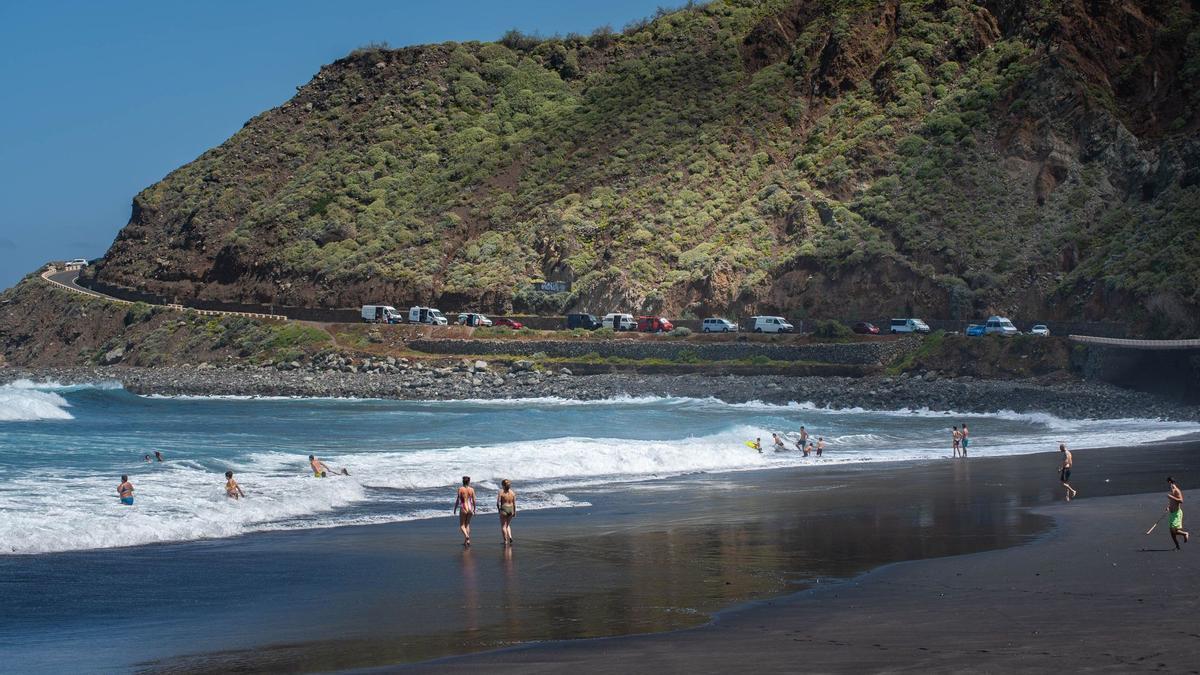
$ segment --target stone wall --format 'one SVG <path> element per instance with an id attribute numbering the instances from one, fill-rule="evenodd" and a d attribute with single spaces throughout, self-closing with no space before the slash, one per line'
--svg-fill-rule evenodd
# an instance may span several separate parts
<path id="1" fill-rule="evenodd" d="M 916 347 L 920 338 L 866 342 L 787 345 L 756 342 L 702 343 L 682 341 L 610 340 L 491 340 L 418 339 L 409 341 L 406 346 L 418 351 L 435 354 L 468 355 L 507 355 L 530 356 L 540 353 L 549 357 L 580 358 L 595 354 L 601 357 L 618 357 L 632 359 L 676 359 L 686 351 L 699 360 L 720 361 L 748 359 L 760 356 L 779 361 L 801 361 L 853 365 L 874 365 L 885 364 Z"/>

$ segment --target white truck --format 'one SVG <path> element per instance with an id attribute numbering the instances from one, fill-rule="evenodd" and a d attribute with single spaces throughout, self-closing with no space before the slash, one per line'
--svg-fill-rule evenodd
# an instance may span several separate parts
<path id="1" fill-rule="evenodd" d="M 409 308 L 408 321 L 411 323 L 417 323 L 443 326 L 448 324 L 448 320 L 438 309 L 428 307 L 414 306 Z"/>
<path id="2" fill-rule="evenodd" d="M 784 317 L 778 316 L 756 316 L 751 317 L 753 324 L 753 331 L 757 333 L 793 333 L 795 329 L 794 325 L 787 321 Z"/>
<path id="3" fill-rule="evenodd" d="M 601 324 L 602 328 L 609 328 L 615 331 L 634 331 L 637 327 L 637 322 L 631 314 L 621 313 L 609 313 L 603 317 Z"/>
<path id="4" fill-rule="evenodd" d="M 361 318 L 362 322 L 395 324 L 404 321 L 402 316 L 393 306 L 379 305 L 363 305 L 361 309 Z"/>
<path id="5" fill-rule="evenodd" d="M 890 332 L 894 334 L 905 333 L 930 333 L 930 327 L 922 320 L 918 318 L 892 318 L 890 324 Z"/>
<path id="6" fill-rule="evenodd" d="M 995 316 L 990 316 L 987 321 L 984 330 L 985 334 L 996 334 L 1008 336 L 1018 335 L 1019 331 L 1007 317 Z"/>

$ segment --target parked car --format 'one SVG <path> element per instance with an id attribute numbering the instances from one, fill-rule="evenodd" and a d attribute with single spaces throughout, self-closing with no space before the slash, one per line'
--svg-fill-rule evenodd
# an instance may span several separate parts
<path id="1" fill-rule="evenodd" d="M 566 326 L 568 330 L 573 330 L 579 328 L 590 330 L 601 328 L 601 322 L 596 316 L 586 313 L 573 313 L 566 315 Z"/>
<path id="2" fill-rule="evenodd" d="M 666 317 L 646 316 L 638 317 L 637 328 L 638 332 L 669 332 L 675 327 Z"/>
<path id="3" fill-rule="evenodd" d="M 985 334 L 996 334 L 1009 336 L 1019 334 L 1018 330 L 1007 317 L 993 316 L 989 317 L 985 325 Z"/>
<path id="4" fill-rule="evenodd" d="M 404 320 L 402 316 L 393 306 L 371 305 L 362 305 L 360 315 L 362 321 L 372 323 L 382 323 L 395 324 L 400 323 Z"/>
<path id="5" fill-rule="evenodd" d="M 1029 332 L 1032 335 L 1044 336 L 1048 336 L 1051 334 L 1049 328 L 1044 324 L 1037 324 L 1032 327 Z"/>
<path id="6" fill-rule="evenodd" d="M 779 316 L 757 316 L 752 317 L 754 333 L 791 333 L 795 331 L 794 326 L 784 318 Z"/>
<path id="7" fill-rule="evenodd" d="M 493 325 L 493 321 L 484 315 L 476 313 L 460 313 L 457 318 L 457 324 L 475 327 L 487 327 Z"/>
<path id="8" fill-rule="evenodd" d="M 713 332 L 718 332 L 725 333 L 738 331 L 738 325 L 724 318 L 718 317 L 703 318 L 702 325 L 702 332 L 708 333 Z"/>
<path id="9" fill-rule="evenodd" d="M 506 327 L 515 330 L 521 330 L 524 326 L 522 323 L 506 317 L 498 317 L 493 320 L 494 325 L 497 327 Z"/>
<path id="10" fill-rule="evenodd" d="M 929 327 L 923 320 L 916 318 L 893 318 L 890 323 L 890 332 L 894 334 L 903 333 L 927 333 L 931 332 Z"/>
<path id="11" fill-rule="evenodd" d="M 86 267 L 89 263 L 87 259 L 81 258 L 65 261 L 65 266 L 73 266 Z"/>
<path id="12" fill-rule="evenodd" d="M 601 323 L 603 328 L 610 328 L 615 331 L 632 331 L 637 329 L 637 322 L 631 314 L 619 313 L 609 313 L 604 316 Z"/>
<path id="13" fill-rule="evenodd" d="M 874 335 L 880 332 L 878 327 L 871 323 L 867 322 L 857 322 L 852 328 L 852 332 L 859 334 L 867 334 Z"/>
<path id="14" fill-rule="evenodd" d="M 965 336 L 981 336 L 985 335 L 985 326 L 981 324 L 969 324 L 965 331 Z"/>
<path id="15" fill-rule="evenodd" d="M 408 321 L 412 323 L 418 323 L 436 325 L 447 325 L 448 321 L 444 315 L 436 308 L 414 306 L 409 309 Z"/>

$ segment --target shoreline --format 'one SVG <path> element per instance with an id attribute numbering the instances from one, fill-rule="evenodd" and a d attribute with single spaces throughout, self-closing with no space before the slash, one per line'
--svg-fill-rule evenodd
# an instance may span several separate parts
<path id="1" fill-rule="evenodd" d="M 776 404 L 809 403 L 819 408 L 884 410 L 923 409 L 962 413 L 1048 413 L 1062 418 L 1089 419 L 1131 418 L 1200 421 L 1200 408 L 1151 394 L 1124 389 L 1104 383 L 1039 379 L 999 380 L 970 378 L 938 379 L 903 376 L 828 377 L 777 375 L 660 375 L 620 373 L 577 375 L 565 370 L 549 374 L 527 369 L 491 370 L 460 363 L 459 367 L 417 368 L 402 372 L 336 372 L 234 367 L 132 367 L 0 368 L 0 385 L 22 379 L 77 384 L 119 381 L 126 390 L 138 395 L 351 398 L 406 400 L 499 400 L 550 397 L 584 401 L 638 396 L 716 398 L 728 403 L 762 402 Z"/>
<path id="2" fill-rule="evenodd" d="M 1139 493 L 1025 508 L 1028 514 L 1051 517 L 1052 525 L 1030 540 L 1012 546 L 948 556 L 890 562 L 857 575 L 772 598 L 753 600 L 719 610 L 704 625 L 665 632 L 544 642 L 390 667 L 411 672 L 454 672 L 479 665 L 505 672 L 628 672 L 632 669 L 670 671 L 736 668 L 748 654 L 756 654 L 756 671 L 793 672 L 799 662 L 809 671 L 932 671 L 983 669 L 1001 671 L 1060 668 L 1070 661 L 1097 670 L 1176 667 L 1195 673 L 1200 647 L 1193 620 L 1200 601 L 1192 591 L 1200 578 L 1192 542 L 1175 552 L 1165 531 L 1146 538 L 1140 531 L 1166 496 L 1158 493 Z M 385 672 L 384 667 L 354 672 Z M 990 603 L 1003 602 L 1003 613 Z M 1081 548 L 1094 555 L 1076 556 Z M 1093 651 L 1081 655 L 1084 644 Z"/>

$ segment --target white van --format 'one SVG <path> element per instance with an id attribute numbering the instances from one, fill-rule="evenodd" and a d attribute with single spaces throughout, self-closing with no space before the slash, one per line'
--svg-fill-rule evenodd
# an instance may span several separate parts
<path id="1" fill-rule="evenodd" d="M 1008 336 L 1019 334 L 1019 331 L 1007 317 L 993 316 L 988 318 L 984 330 L 985 334 L 996 334 Z"/>
<path id="2" fill-rule="evenodd" d="M 706 333 L 715 332 L 725 333 L 738 331 L 738 326 L 734 323 L 724 318 L 716 317 L 705 318 L 702 322 L 702 332 Z"/>
<path id="3" fill-rule="evenodd" d="M 482 314 L 465 312 L 457 315 L 457 324 L 462 325 L 476 327 L 489 327 L 493 325 L 492 320 Z"/>
<path id="4" fill-rule="evenodd" d="M 634 331 L 637 327 L 637 322 L 631 314 L 617 313 L 609 313 L 604 316 L 601 322 L 601 328 L 610 328 L 616 331 Z"/>
<path id="5" fill-rule="evenodd" d="M 903 333 L 931 333 L 930 328 L 925 322 L 920 319 L 914 318 L 892 318 L 890 324 L 890 332 L 894 334 Z"/>
<path id="6" fill-rule="evenodd" d="M 408 318 L 408 322 L 436 325 L 447 325 L 448 321 L 437 308 L 415 306 L 410 308 Z"/>
<path id="7" fill-rule="evenodd" d="M 403 317 L 394 307 L 377 305 L 363 305 L 361 308 L 361 320 L 365 322 L 394 324 L 403 322 Z"/>
<path id="8" fill-rule="evenodd" d="M 791 333 L 795 331 L 795 327 L 784 318 L 779 316 L 757 316 L 752 317 L 754 333 Z"/>

